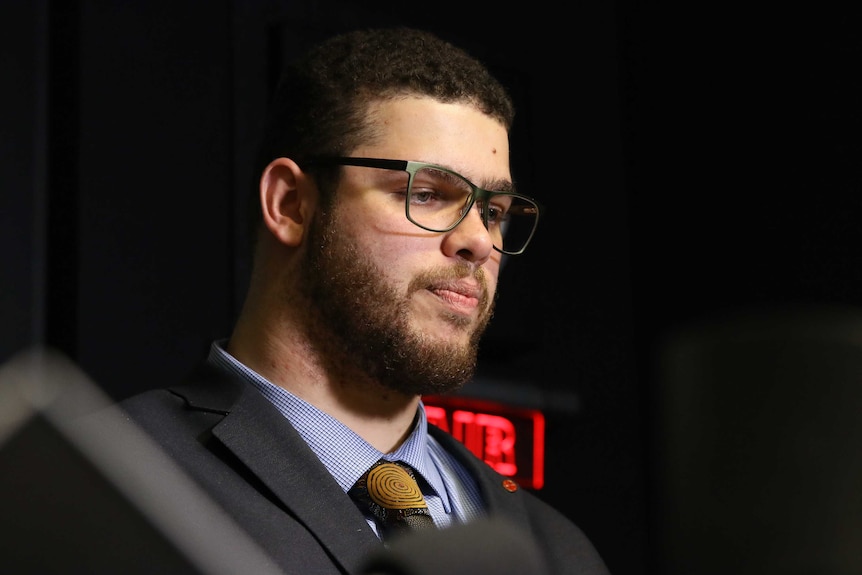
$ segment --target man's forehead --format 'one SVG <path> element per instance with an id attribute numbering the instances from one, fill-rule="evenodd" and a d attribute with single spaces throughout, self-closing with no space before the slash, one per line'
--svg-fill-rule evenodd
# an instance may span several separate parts
<path id="1" fill-rule="evenodd" d="M 508 178 L 509 158 L 508 133 L 504 125 L 492 116 L 485 114 L 470 102 L 444 102 L 428 97 L 406 97 L 375 100 L 370 106 L 365 117 L 368 136 L 348 155 L 421 161 L 437 164 L 460 173 L 469 178 Z"/>

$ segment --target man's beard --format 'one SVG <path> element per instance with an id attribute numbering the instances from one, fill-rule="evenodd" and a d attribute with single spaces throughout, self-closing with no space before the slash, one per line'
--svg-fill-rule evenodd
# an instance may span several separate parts
<path id="1" fill-rule="evenodd" d="M 472 377 L 475 371 L 480 339 L 492 315 L 495 301 L 489 299 L 483 270 L 471 273 L 483 288 L 479 304 L 481 313 L 467 344 L 450 343 L 417 331 L 410 326 L 410 298 L 412 294 L 442 280 L 459 279 L 471 274 L 468 264 L 430 270 L 412 280 L 406 293 L 399 293 L 385 281 L 385 275 L 356 245 L 352 238 L 339 228 L 338 218 L 319 211 L 319 217 L 312 220 L 302 264 L 304 299 L 310 307 L 307 317 L 307 334 L 321 353 L 328 369 L 343 370 L 348 377 L 357 370 L 387 388 L 409 395 L 441 394 L 457 390 Z M 455 329 L 469 329 L 469 319 L 451 313 L 447 319 Z"/>

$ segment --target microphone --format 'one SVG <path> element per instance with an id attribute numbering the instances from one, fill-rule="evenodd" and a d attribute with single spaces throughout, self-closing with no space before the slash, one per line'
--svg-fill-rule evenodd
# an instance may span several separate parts
<path id="1" fill-rule="evenodd" d="M 465 524 L 457 525 L 444 529 L 415 532 L 392 541 L 388 548 L 371 554 L 361 566 L 360 575 L 455 575 L 548 575 L 547 570 L 537 543 L 531 535 L 507 521 L 499 519 L 481 519 Z"/>

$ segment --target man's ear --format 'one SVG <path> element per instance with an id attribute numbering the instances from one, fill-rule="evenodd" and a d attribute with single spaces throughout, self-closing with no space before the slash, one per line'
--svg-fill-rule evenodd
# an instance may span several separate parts
<path id="1" fill-rule="evenodd" d="M 288 158 L 277 158 L 268 165 L 261 176 L 260 185 L 260 198 L 263 220 L 266 227 L 281 243 L 290 246 L 297 246 L 301 243 L 312 208 L 311 198 L 313 187 L 308 178 L 296 163 Z"/>

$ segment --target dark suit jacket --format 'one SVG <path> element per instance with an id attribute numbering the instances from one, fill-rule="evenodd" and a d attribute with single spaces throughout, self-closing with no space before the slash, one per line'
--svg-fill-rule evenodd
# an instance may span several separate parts
<path id="1" fill-rule="evenodd" d="M 380 551 L 382 545 L 362 515 L 289 422 L 255 388 L 204 365 L 185 384 L 169 389 L 148 391 L 120 402 L 119 406 L 175 460 L 232 517 L 285 572 L 307 575 L 356 573 L 368 555 Z M 608 573 L 604 563 L 582 531 L 560 513 L 523 488 L 512 492 L 502 486 L 505 479 L 452 437 L 431 424 L 428 431 L 476 477 L 491 517 L 504 519 L 532 534 L 553 574 L 599 575 Z"/>

